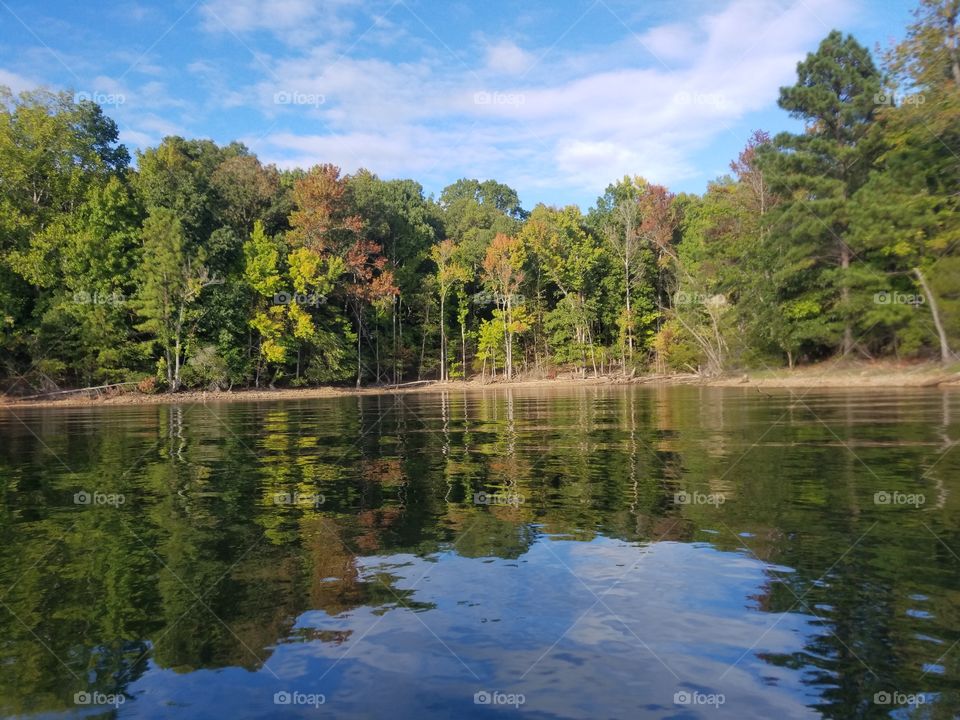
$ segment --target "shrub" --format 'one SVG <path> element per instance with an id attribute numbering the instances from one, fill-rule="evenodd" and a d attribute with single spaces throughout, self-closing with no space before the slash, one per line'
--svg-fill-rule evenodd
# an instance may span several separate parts
<path id="1" fill-rule="evenodd" d="M 217 352 L 216 345 L 204 345 L 191 355 L 182 369 L 182 381 L 185 386 L 192 387 L 204 387 L 210 390 L 226 389 L 229 385 L 229 370 L 226 362 Z"/>
<path id="2" fill-rule="evenodd" d="M 140 393 L 147 394 L 156 394 L 159 390 L 159 384 L 156 378 L 152 376 L 145 376 L 137 384 L 137 388 Z"/>
<path id="3" fill-rule="evenodd" d="M 654 338 L 653 346 L 659 358 L 670 368 L 676 370 L 696 372 L 702 361 L 702 354 L 694 341 L 678 322 L 671 320 L 664 324 Z"/>

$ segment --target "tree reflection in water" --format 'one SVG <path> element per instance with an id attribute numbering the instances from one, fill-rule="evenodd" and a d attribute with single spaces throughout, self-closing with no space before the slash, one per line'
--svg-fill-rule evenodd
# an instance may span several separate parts
<path id="1" fill-rule="evenodd" d="M 392 623 L 357 625 L 358 617 L 410 613 L 449 629 L 468 667 L 484 643 L 462 627 L 482 593 L 513 587 L 516 619 L 485 618 L 514 624 L 517 640 L 502 639 L 501 653 L 526 652 L 522 630 L 537 627 L 538 602 L 570 614 L 568 625 L 604 591 L 620 616 L 642 625 L 621 589 L 635 590 L 633 575 L 587 578 L 611 541 L 622 545 L 611 568 L 627 574 L 653 546 L 680 543 L 716 553 L 711 561 L 731 567 L 748 558 L 764 577 L 738 597 L 743 618 L 804 619 L 803 642 L 788 652 L 766 647 L 757 636 L 741 638 L 735 656 L 799 677 L 795 698 L 828 718 L 884 716 L 893 709 L 872 703 L 877 691 L 926 692 L 933 718 L 960 712 L 957 683 L 960 630 L 960 508 L 957 497 L 956 396 L 938 392 L 898 392 L 883 398 L 848 392 L 762 396 L 737 389 L 580 387 L 563 391 L 510 389 L 273 403 L 46 410 L 1 416 L 0 472 L 4 491 L 0 577 L 0 713 L 25 715 L 71 709 L 76 691 L 126 692 L 135 703 L 139 681 L 160 669 L 186 674 L 225 667 L 270 674 L 277 650 L 293 645 L 328 648 L 331 669 L 345 651 L 356 653 Z M 484 589 L 448 586 L 447 570 L 491 573 Z M 81 490 L 124 496 L 123 505 L 74 505 L 73 494 Z M 876 504 L 879 491 L 926 496 L 921 507 Z M 724 575 L 703 589 L 707 597 L 741 587 Z M 540 585 L 520 590 L 509 572 L 537 573 Z M 723 501 L 678 503 L 678 493 Z M 557 637 L 542 638 L 541 654 Z M 696 637 L 675 639 L 693 647 Z"/>

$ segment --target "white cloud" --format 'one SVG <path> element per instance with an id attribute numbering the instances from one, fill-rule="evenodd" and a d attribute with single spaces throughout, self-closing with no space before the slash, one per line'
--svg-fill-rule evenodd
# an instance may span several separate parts
<path id="1" fill-rule="evenodd" d="M 281 40 L 296 45 L 303 44 L 317 37 L 340 36 L 352 29 L 353 24 L 340 13 L 344 7 L 353 4 L 353 0 L 211 0 L 200 7 L 205 29 L 214 32 L 228 31 L 239 34 L 264 31 L 274 34 Z"/>
<path id="2" fill-rule="evenodd" d="M 37 87 L 38 83 L 16 73 L 0 68 L 0 86 L 7 86 L 14 94 Z"/>
<path id="3" fill-rule="evenodd" d="M 144 149 L 157 143 L 160 138 L 150 133 L 135 130 L 127 128 L 120 128 L 119 133 L 119 141 L 129 148 L 132 156 L 133 152 L 132 149 L 137 148 Z"/>
<path id="4" fill-rule="evenodd" d="M 139 120 L 138 127 L 161 136 L 183 134 L 183 129 L 179 126 L 163 118 L 153 115 L 147 115 Z"/>
<path id="5" fill-rule="evenodd" d="M 700 174 L 697 156 L 750 113 L 774 108 L 780 86 L 793 81 L 796 63 L 826 34 L 828 26 L 848 20 L 853 0 L 733 0 L 713 13 L 651 27 L 641 36 L 628 35 L 605 51 L 592 48 L 579 55 L 558 48 L 537 65 L 542 49 L 524 49 L 511 42 L 483 46 L 474 70 L 466 70 L 445 51 L 422 50 L 416 59 L 401 62 L 346 55 L 324 45 L 270 62 L 269 76 L 251 88 L 263 111 L 281 130 L 248 143 L 279 165 L 335 162 L 349 172 L 363 166 L 387 176 L 435 173 L 452 178 L 468 174 L 494 176 L 509 181 L 510 176 L 577 192 L 595 192 L 623 174 L 641 174 L 657 182 L 674 183 Z M 323 104 L 277 107 L 273 96 L 281 90 L 324 95 Z M 532 63 L 537 64 L 536 78 L 524 79 Z M 311 131 L 302 135 L 292 130 L 310 122 Z"/>
<path id="6" fill-rule="evenodd" d="M 152 114 L 142 115 L 138 113 L 132 126 L 122 123 L 118 123 L 119 129 L 120 141 L 130 148 L 146 149 L 147 147 L 156 146 L 164 137 L 173 135 L 188 136 L 184 128 L 163 118 Z"/>
<path id="7" fill-rule="evenodd" d="M 248 138 L 243 141 L 255 148 L 262 148 L 262 158 L 281 167 L 309 167 L 320 162 L 332 162 L 350 173 L 364 167 L 386 177 L 412 175 L 418 178 L 433 173 L 446 173 L 452 167 L 462 168 L 462 173 L 484 175 L 491 171 L 497 158 L 496 138 L 486 133 L 474 134 L 468 139 L 461 133 L 447 131 L 434 131 L 416 127 L 399 127 L 392 132 L 356 132 L 334 135 L 302 135 L 291 133 L 275 133 L 263 138 Z"/>
<path id="8" fill-rule="evenodd" d="M 111 58 L 123 65 L 121 78 L 133 73 L 152 76 L 166 76 L 171 69 L 164 65 L 158 57 L 151 55 L 144 55 L 141 51 L 116 50 L 111 53 Z"/>
<path id="9" fill-rule="evenodd" d="M 398 63 L 377 59 L 357 59 L 340 56 L 329 48 L 317 48 L 297 59 L 283 60 L 272 64 L 266 78 L 252 89 L 264 113 L 271 117 L 283 112 L 293 118 L 310 117 L 320 119 L 329 127 L 337 131 L 354 131 L 378 128 L 385 130 L 400 125 L 448 115 L 457 101 L 454 90 L 463 80 L 445 78 L 442 64 L 425 61 Z M 285 99 L 290 95 L 304 96 L 304 102 L 277 103 L 278 94 Z"/>
<path id="10" fill-rule="evenodd" d="M 210 75 L 215 74 L 218 70 L 217 66 L 205 60 L 198 60 L 188 64 L 185 69 L 191 73 L 201 75 Z"/>
<path id="11" fill-rule="evenodd" d="M 679 23 L 672 23 L 653 28 L 638 38 L 642 45 L 646 49 L 662 62 L 669 63 L 689 61 L 696 58 L 698 50 L 697 43 L 697 35 L 693 27 Z"/>
<path id="12" fill-rule="evenodd" d="M 511 42 L 503 42 L 486 47 L 486 68 L 492 72 L 500 74 L 519 75 L 529 70 L 536 61 L 536 57 Z"/>

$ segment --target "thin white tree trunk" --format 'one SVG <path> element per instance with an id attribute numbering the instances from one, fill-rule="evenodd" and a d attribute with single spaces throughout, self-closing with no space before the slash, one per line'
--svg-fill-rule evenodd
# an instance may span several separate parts
<path id="1" fill-rule="evenodd" d="M 938 305 L 935 297 L 922 271 L 917 267 L 913 271 L 919 282 L 923 291 L 926 300 L 930 307 L 934 322 L 939 338 L 941 353 L 941 361 L 945 363 L 949 362 L 953 359 L 953 355 L 949 347 L 949 342 L 940 314 Z"/>

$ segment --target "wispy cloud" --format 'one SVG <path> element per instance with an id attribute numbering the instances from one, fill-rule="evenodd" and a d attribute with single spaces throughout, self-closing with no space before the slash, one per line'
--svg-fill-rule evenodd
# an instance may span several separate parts
<path id="1" fill-rule="evenodd" d="M 527 198 L 590 199 L 623 174 L 639 174 L 670 185 L 700 183 L 724 168 L 733 148 L 743 143 L 756 119 L 788 122 L 776 109 L 778 87 L 793 81 L 796 64 L 834 26 L 849 28 L 860 0 L 730 0 L 642 9 L 621 0 L 529 5 L 512 18 L 475 5 L 430 5 L 430 0 L 205 0 L 185 13 L 142 1 L 128 23 L 133 39 L 49 31 L 53 27 L 68 27 L 66 18 L 48 22 L 39 10 L 21 14 L 45 44 L 30 36 L 14 54 L 0 52 L 0 82 L 21 90 L 56 76 L 55 86 L 123 96 L 125 101 L 106 110 L 118 120 L 125 141 L 137 146 L 158 142 L 167 131 L 245 141 L 266 160 L 282 166 L 335 162 L 349 172 L 364 166 L 385 176 L 414 176 L 435 188 L 464 175 L 494 177 L 526 191 Z"/>
<path id="2" fill-rule="evenodd" d="M 12 72 L 0 68 L 0 85 L 10 88 L 12 92 L 17 93 L 37 87 L 39 83 L 22 75 Z"/>
<path id="3" fill-rule="evenodd" d="M 620 47 L 648 48 L 640 63 L 634 55 L 611 56 L 601 61 L 579 62 L 575 52 L 559 52 L 547 57 L 526 77 L 544 48 L 519 46 L 510 40 L 482 46 L 474 66 L 466 69 L 454 57 L 423 53 L 417 62 L 337 56 L 333 49 L 319 49 L 274 60 L 271 75 L 256 86 L 264 112 L 276 117 L 277 108 L 270 106 L 277 88 L 323 94 L 323 105 L 283 108 L 278 130 L 253 144 L 279 164 L 338 161 L 351 171 L 363 165 L 388 174 L 413 174 L 428 167 L 453 175 L 465 173 L 468 168 L 485 168 L 508 180 L 512 177 L 540 178 L 539 184 L 578 192 L 595 191 L 621 175 L 638 173 L 669 184 L 698 174 L 697 154 L 750 113 L 774 106 L 779 86 L 791 82 L 797 61 L 825 34 L 824 23 L 841 23 L 851 11 L 846 0 L 809 0 L 787 3 L 758 0 L 735 0 L 716 12 L 650 28 L 639 36 L 627 31 Z M 318 128 L 301 135 L 292 119 L 298 113 Z M 585 69 L 599 65 L 613 68 L 600 71 Z"/>
<path id="4" fill-rule="evenodd" d="M 353 29 L 353 23 L 341 12 L 346 8 L 355 4 L 357 0 L 209 0 L 200 9 L 207 31 L 243 34 L 265 31 L 274 34 L 280 41 L 294 45 L 300 45 L 321 37 L 341 36 Z"/>

